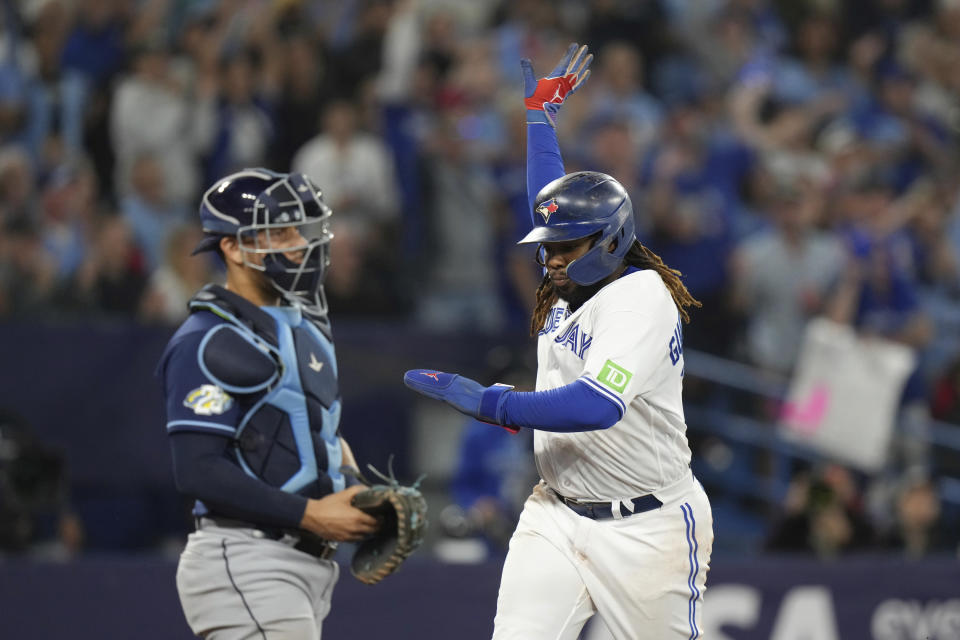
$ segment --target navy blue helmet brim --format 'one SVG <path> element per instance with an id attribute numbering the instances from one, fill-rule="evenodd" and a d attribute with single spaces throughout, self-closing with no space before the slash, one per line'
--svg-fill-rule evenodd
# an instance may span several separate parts
<path id="1" fill-rule="evenodd" d="M 199 242 L 190 255 L 192 256 L 203 252 L 215 250 L 221 239 L 226 236 L 208 234 Z"/>
<path id="2" fill-rule="evenodd" d="M 536 226 L 516 244 L 529 244 L 549 242 L 562 242 L 582 239 L 590 236 L 598 231 L 594 228 L 587 228 L 583 225 L 573 224 L 553 227 L 543 226 Z"/>

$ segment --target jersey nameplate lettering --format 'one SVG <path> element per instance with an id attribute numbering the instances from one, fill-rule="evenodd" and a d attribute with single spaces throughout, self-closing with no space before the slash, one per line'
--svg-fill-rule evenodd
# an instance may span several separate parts
<path id="1" fill-rule="evenodd" d="M 669 342 L 669 353 L 672 365 L 677 365 L 683 352 L 682 339 L 682 325 L 679 319 Z"/>

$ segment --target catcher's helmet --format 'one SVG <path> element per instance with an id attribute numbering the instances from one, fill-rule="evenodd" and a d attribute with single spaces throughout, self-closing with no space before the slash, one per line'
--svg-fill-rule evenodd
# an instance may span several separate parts
<path id="1" fill-rule="evenodd" d="M 594 246 L 582 256 L 567 265 L 566 274 L 574 282 L 581 285 L 595 284 L 615 271 L 635 240 L 635 226 L 631 199 L 621 184 L 609 175 L 597 172 L 575 172 L 554 180 L 543 187 L 535 199 L 534 212 L 534 228 L 517 244 L 557 242 L 576 240 L 600 234 Z M 609 248 L 614 240 L 618 242 L 613 252 Z"/>
<path id="2" fill-rule="evenodd" d="M 264 273 L 272 284 L 290 304 L 298 305 L 308 312 L 321 315 L 327 311 L 322 287 L 329 261 L 329 243 L 333 236 L 329 229 L 330 208 L 324 203 L 321 190 L 301 173 L 277 173 L 263 168 L 250 168 L 229 175 L 215 182 L 204 194 L 199 208 L 203 230 L 207 235 L 194 250 L 194 254 L 216 248 L 223 236 L 235 235 L 242 250 L 245 264 Z M 296 226 L 306 240 L 298 246 L 272 246 L 270 230 Z M 303 252 L 303 259 L 296 263 L 284 254 Z M 254 253 L 262 256 L 262 264 L 249 260 Z"/>

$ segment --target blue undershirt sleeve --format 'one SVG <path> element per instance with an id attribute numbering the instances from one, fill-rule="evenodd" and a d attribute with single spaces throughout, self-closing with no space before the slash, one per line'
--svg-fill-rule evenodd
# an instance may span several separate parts
<path id="1" fill-rule="evenodd" d="M 531 392 L 509 392 L 505 398 L 501 416 L 504 424 L 555 432 L 575 432 L 605 429 L 610 427 L 622 418 L 620 407 L 582 381 L 578 380 L 571 384 L 551 390 Z"/>
<path id="2" fill-rule="evenodd" d="M 170 438 L 174 475 L 177 487 L 182 493 L 202 501 L 212 512 L 225 517 L 246 521 L 254 524 L 286 528 L 295 528 L 299 526 L 306 508 L 307 498 L 279 490 L 249 476 L 228 457 L 230 440 L 220 435 L 200 432 L 183 431 L 170 434 Z"/>
<path id="3" fill-rule="evenodd" d="M 542 188 L 550 182 L 565 175 L 564 166 L 560 151 L 555 129 L 547 123 L 527 123 L 527 186 L 529 206 L 532 220 L 534 203 L 537 195 Z"/>

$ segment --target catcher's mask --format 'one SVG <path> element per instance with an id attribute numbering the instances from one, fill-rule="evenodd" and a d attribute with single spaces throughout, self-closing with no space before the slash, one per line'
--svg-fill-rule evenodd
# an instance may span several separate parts
<path id="1" fill-rule="evenodd" d="M 549 183 L 538 193 L 534 202 L 534 227 L 518 244 L 574 241 L 598 234 L 597 240 L 589 251 L 567 265 L 566 272 L 571 281 L 581 285 L 591 285 L 612 274 L 621 264 L 635 239 L 635 225 L 631 199 L 621 184 L 615 179 L 604 173 L 583 171 L 568 174 Z M 608 250 L 615 239 L 617 244 L 613 252 Z"/>
<path id="2" fill-rule="evenodd" d="M 244 265 L 264 273 L 273 286 L 289 304 L 296 305 L 315 315 L 325 315 L 327 308 L 322 284 L 330 261 L 329 244 L 333 236 L 329 229 L 330 208 L 324 203 L 321 190 L 301 173 L 277 173 L 263 168 L 250 168 L 227 176 L 214 183 L 204 194 L 199 208 L 203 229 L 207 235 L 192 253 L 216 249 L 222 236 L 234 234 L 243 253 Z M 291 246 L 280 243 L 275 247 L 270 231 L 294 226 L 304 238 L 303 244 Z M 303 253 L 300 262 L 289 259 L 286 255 Z M 250 258 L 255 255 L 262 256 L 262 264 Z"/>

